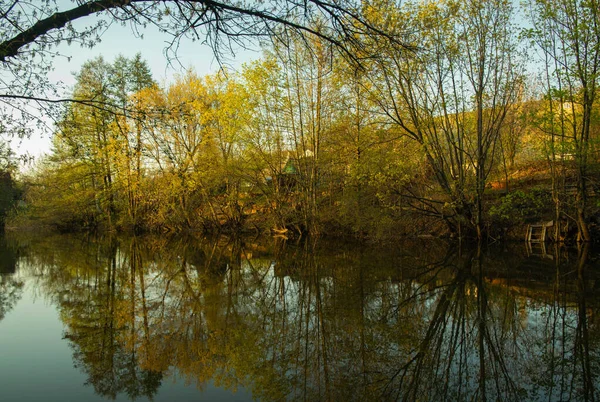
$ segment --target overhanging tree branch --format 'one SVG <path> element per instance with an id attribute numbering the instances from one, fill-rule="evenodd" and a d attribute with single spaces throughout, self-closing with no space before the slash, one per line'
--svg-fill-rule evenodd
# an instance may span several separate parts
<path id="1" fill-rule="evenodd" d="M 329 2 L 314 0 L 303 1 L 285 0 L 281 3 L 265 4 L 261 2 L 246 6 L 240 3 L 205 0 L 165 0 L 161 2 L 144 0 L 98 0 L 86 2 L 67 11 L 49 13 L 47 17 L 39 20 L 28 28 L 4 40 L 0 45 L 0 60 L 5 63 L 18 56 L 26 46 L 41 42 L 42 37 L 54 31 L 64 29 L 69 23 L 92 14 L 105 12 L 110 13 L 112 19 L 129 20 L 143 25 L 142 21 L 152 23 L 164 29 L 166 25 L 161 22 L 166 17 L 171 19 L 172 34 L 177 38 L 191 32 L 197 36 L 196 28 L 207 26 L 206 37 L 220 34 L 235 37 L 270 35 L 275 32 L 272 26 L 282 26 L 302 33 L 314 35 L 331 43 L 342 50 L 350 59 L 357 56 L 348 45 L 352 43 L 358 43 L 357 34 L 366 33 L 400 43 L 392 34 L 385 32 L 369 22 L 353 9 L 352 3 L 344 0 Z M 323 31 L 313 25 L 319 19 L 318 14 L 325 18 L 330 26 L 328 30 Z M 110 10 L 123 10 L 123 15 L 113 14 Z M 177 11 L 170 11 L 169 5 L 174 5 Z M 142 9 L 138 8 L 135 4 L 148 6 Z M 4 14 L 11 12 L 7 10 Z"/>
<path id="2" fill-rule="evenodd" d="M 55 13 L 48 17 L 39 21 L 24 31 L 5 41 L 0 44 L 0 61 L 5 62 L 10 58 L 18 55 L 20 49 L 34 42 L 39 38 L 52 30 L 64 28 L 68 23 L 92 14 L 98 12 L 128 4 L 130 0 L 101 0 L 82 4 L 82 5 L 67 11 Z"/>

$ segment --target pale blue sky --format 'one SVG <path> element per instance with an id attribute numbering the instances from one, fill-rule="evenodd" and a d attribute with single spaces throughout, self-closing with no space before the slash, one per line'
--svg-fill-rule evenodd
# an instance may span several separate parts
<path id="1" fill-rule="evenodd" d="M 114 23 L 103 35 L 100 43 L 91 49 L 82 47 L 78 44 L 68 45 L 61 45 L 57 50 L 66 57 L 57 57 L 54 64 L 54 70 L 49 75 L 52 82 L 63 82 L 68 88 L 75 83 L 73 73 L 78 71 L 85 62 L 101 55 L 109 62 L 120 54 L 130 57 L 139 52 L 148 63 L 153 73 L 155 80 L 161 83 L 170 81 L 175 75 L 188 68 L 193 68 L 200 76 L 217 72 L 220 66 L 209 46 L 186 39 L 182 40 L 178 52 L 178 61 L 169 65 L 164 53 L 169 37 L 152 27 L 142 30 L 144 37 L 140 39 L 134 35 L 130 27 L 125 27 Z M 30 138 L 21 140 L 14 140 L 11 144 L 18 155 L 27 154 L 37 157 L 50 150 L 50 133 L 39 133 Z M 240 49 L 227 57 L 226 66 L 232 68 L 239 68 L 244 63 L 260 56 L 260 52 Z M 90 19 L 83 19 L 77 24 L 83 27 L 91 24 Z"/>

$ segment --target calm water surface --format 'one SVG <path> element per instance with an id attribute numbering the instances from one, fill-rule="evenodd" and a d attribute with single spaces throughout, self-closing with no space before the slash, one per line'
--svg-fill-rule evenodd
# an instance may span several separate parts
<path id="1" fill-rule="evenodd" d="M 384 249 L 329 242 L 295 244 L 279 241 L 136 238 L 102 239 L 68 236 L 27 237 L 14 235 L 0 239 L 0 401 L 98 401 L 107 400 L 198 401 L 300 400 L 304 401 L 471 400 L 595 400 L 600 398 L 600 259 L 588 248 L 532 250 L 518 244 L 511 248 L 457 249 L 442 243 L 406 243 Z"/>

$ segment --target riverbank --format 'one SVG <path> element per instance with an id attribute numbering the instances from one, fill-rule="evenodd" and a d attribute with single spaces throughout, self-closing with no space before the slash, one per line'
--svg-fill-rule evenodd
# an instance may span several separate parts
<path id="1" fill-rule="evenodd" d="M 435 238 L 471 240 L 465 229 L 462 233 L 452 206 L 429 177 L 428 191 L 420 201 L 422 208 L 415 204 L 403 205 L 403 197 L 388 195 L 387 203 L 378 200 L 359 209 L 360 199 L 335 201 L 341 196 L 323 192 L 316 209 L 309 210 L 301 192 L 291 189 L 286 193 L 279 194 L 277 200 L 251 189 L 233 199 L 217 194 L 205 199 L 188 199 L 183 206 L 176 203 L 165 205 L 138 202 L 139 210 L 133 219 L 127 208 L 107 214 L 96 209 L 74 208 L 71 203 L 62 204 L 57 200 L 31 197 L 36 192 L 21 190 L 26 196 L 13 210 L 7 221 L 7 230 L 15 231 L 78 232 L 103 233 L 189 233 L 263 236 L 270 235 L 293 239 L 309 236 L 355 239 L 369 243 L 388 243 L 410 238 Z M 498 180 L 489 182 L 483 197 L 485 241 L 522 241 L 529 224 L 552 222 L 558 230 L 549 230 L 549 240 L 574 243 L 577 239 L 577 226 L 572 208 L 576 195 L 573 190 L 574 174 L 571 167 L 562 178 L 562 188 L 555 189 L 561 210 L 557 218 L 551 171 L 542 163 L 531 163 L 514 169 Z M 599 208 L 595 203 L 598 198 L 595 188 L 589 188 L 588 225 L 593 239 L 600 239 Z M 462 220 L 463 229 L 471 227 L 473 222 Z M 114 205 L 121 205 L 125 200 L 113 198 Z M 436 210 L 426 208 L 427 204 L 440 206 Z M 374 194 L 370 194 L 368 199 L 377 199 Z"/>

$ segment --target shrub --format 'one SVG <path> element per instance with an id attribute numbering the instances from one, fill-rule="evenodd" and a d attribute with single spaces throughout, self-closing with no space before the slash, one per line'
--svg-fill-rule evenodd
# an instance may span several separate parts
<path id="1" fill-rule="evenodd" d="M 502 198 L 499 204 L 492 206 L 489 210 L 489 217 L 493 222 L 513 225 L 516 224 L 529 223 L 535 221 L 539 221 L 544 214 L 545 210 L 550 201 L 548 194 L 541 190 L 534 190 L 530 192 L 524 192 L 519 190 L 508 194 Z"/>

